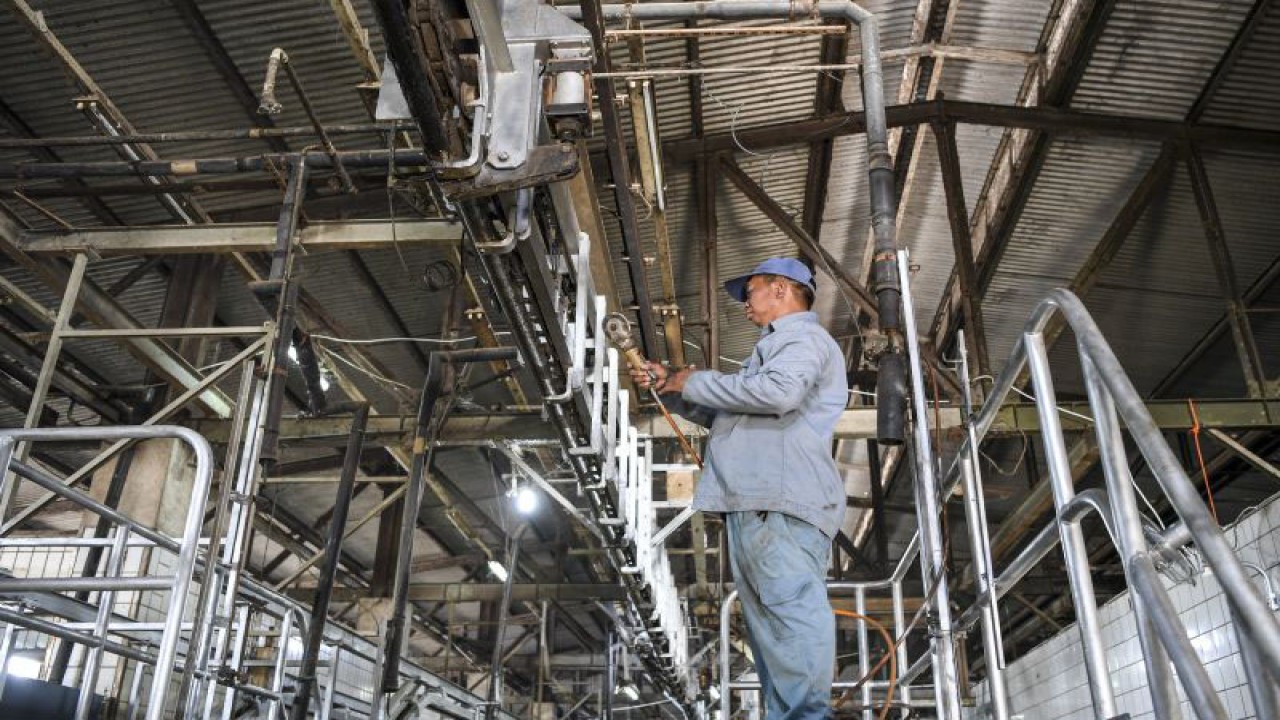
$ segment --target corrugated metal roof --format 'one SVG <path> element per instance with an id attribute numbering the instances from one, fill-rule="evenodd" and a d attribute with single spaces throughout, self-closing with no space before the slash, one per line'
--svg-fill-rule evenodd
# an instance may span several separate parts
<path id="1" fill-rule="evenodd" d="M 1092 57 L 1071 105 L 1077 109 L 1120 115 L 1182 119 L 1191 108 L 1254 2 L 1250 0 L 1231 0 L 1209 3 L 1193 0 L 1168 0 L 1156 3 L 1139 0 L 1125 0 L 1117 3 Z"/>

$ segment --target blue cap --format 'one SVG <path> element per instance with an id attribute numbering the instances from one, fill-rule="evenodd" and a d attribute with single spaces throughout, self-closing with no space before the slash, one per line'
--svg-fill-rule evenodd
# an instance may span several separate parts
<path id="1" fill-rule="evenodd" d="M 816 293 L 816 287 L 812 271 L 801 261 L 791 258 L 774 257 L 764 261 L 749 273 L 732 279 L 726 282 L 723 286 L 729 295 L 740 302 L 746 302 L 747 298 L 746 291 L 747 285 L 751 277 L 758 275 L 775 275 L 787 278 L 806 286 Z"/>

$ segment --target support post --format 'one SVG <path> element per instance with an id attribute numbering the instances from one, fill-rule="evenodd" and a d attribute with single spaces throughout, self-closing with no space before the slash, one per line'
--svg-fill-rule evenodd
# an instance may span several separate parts
<path id="1" fill-rule="evenodd" d="M 60 307 L 54 323 L 37 382 L 32 392 L 32 397 L 23 426 L 28 429 L 38 427 L 45 401 L 57 367 L 63 341 L 61 333 L 69 328 L 71 318 L 74 312 L 87 266 L 87 256 L 82 253 L 76 255 L 64 290 Z M 0 491 L 0 523 L 6 519 L 20 480 L 15 473 Z M 27 460 L 30 444 L 26 442 L 20 442 L 15 449 L 14 459 L 20 462 Z M 7 464 L 2 474 L 8 474 Z"/>
<path id="2" fill-rule="evenodd" d="M 1227 314 L 1238 358 L 1243 371 L 1247 391 L 1250 397 L 1262 397 L 1266 395 L 1267 379 L 1264 365 L 1251 327 L 1246 305 L 1241 293 L 1217 205 L 1203 159 L 1196 147 L 1189 142 L 1183 149 L 1184 156 L 1219 287 L 1227 305 Z"/>

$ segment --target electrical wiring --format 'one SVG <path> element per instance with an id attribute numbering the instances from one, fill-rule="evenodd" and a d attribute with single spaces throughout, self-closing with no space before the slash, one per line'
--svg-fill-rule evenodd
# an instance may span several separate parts
<path id="1" fill-rule="evenodd" d="M 326 348 L 321 344 L 316 344 L 315 347 L 324 358 L 331 361 L 337 361 L 366 376 L 379 382 L 400 388 L 411 393 L 417 391 L 410 386 L 379 374 L 365 368 Z"/>
<path id="2" fill-rule="evenodd" d="M 745 363 L 722 355 L 718 357 L 720 360 L 740 367 Z M 701 347 L 689 340 L 682 340 L 683 344 L 691 348 L 701 350 Z M 660 330 L 658 334 L 662 334 Z"/>
<path id="3" fill-rule="evenodd" d="M 897 684 L 897 668 L 896 649 L 897 645 L 888 631 L 882 624 L 872 618 L 856 612 L 836 609 L 832 611 L 838 616 L 847 617 L 864 622 L 873 627 L 881 636 L 885 644 L 887 651 L 874 670 L 869 670 L 866 677 L 858 681 L 859 685 L 876 673 L 887 657 L 889 668 L 889 678 L 885 697 L 877 720 L 885 720 L 891 708 Z"/>

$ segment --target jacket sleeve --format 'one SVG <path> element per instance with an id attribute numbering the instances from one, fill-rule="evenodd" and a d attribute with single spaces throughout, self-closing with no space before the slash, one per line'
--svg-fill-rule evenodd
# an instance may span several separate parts
<path id="1" fill-rule="evenodd" d="M 709 428 L 718 414 L 717 410 L 685 400 L 681 395 L 672 393 L 663 395 L 662 400 L 668 411 L 700 426 Z"/>
<path id="2" fill-rule="evenodd" d="M 683 400 L 717 410 L 748 414 L 781 415 L 799 408 L 820 376 L 824 358 L 822 349 L 810 336 L 797 334 L 783 338 L 771 349 L 756 372 L 728 374 L 712 371 L 699 371 L 691 375 L 684 386 Z"/>

